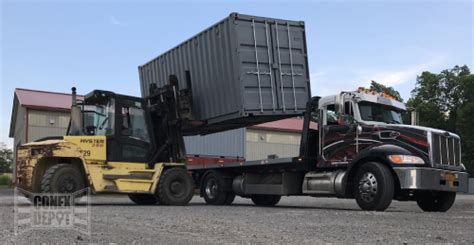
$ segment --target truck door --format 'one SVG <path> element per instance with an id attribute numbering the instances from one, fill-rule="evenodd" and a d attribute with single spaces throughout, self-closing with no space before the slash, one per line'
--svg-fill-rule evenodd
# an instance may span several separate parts
<path id="1" fill-rule="evenodd" d="M 324 161 L 321 162 L 322 167 L 329 167 L 346 164 L 354 158 L 356 154 L 355 140 L 356 132 L 356 125 L 354 119 L 353 106 L 351 101 L 344 101 L 341 106 L 337 106 L 336 103 L 327 105 L 323 107 L 324 116 L 323 120 L 322 145 L 322 156 Z"/>

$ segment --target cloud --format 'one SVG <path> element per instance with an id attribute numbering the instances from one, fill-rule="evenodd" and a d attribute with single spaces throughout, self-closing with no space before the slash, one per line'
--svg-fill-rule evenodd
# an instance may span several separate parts
<path id="1" fill-rule="evenodd" d="M 114 25 L 123 25 L 121 21 L 116 18 L 115 16 L 111 15 L 109 15 L 108 22 L 109 20 L 109 24 Z"/>
<path id="2" fill-rule="evenodd" d="M 352 67 L 327 67 L 310 74 L 312 95 L 325 96 L 338 93 L 341 91 L 348 91 L 355 90 L 361 86 L 367 87 L 370 86 L 370 81 L 374 80 L 388 86 L 396 86 L 399 90 L 400 88 L 403 96 L 408 98 L 410 89 L 405 91 L 403 88 L 407 86 L 411 88 L 416 80 L 416 77 L 424 71 L 435 69 L 447 61 L 444 56 L 430 56 L 430 58 L 424 59 L 424 61 L 417 64 L 407 65 L 397 69 L 384 67 L 379 69 L 363 67 L 356 68 Z"/>
<path id="3" fill-rule="evenodd" d="M 443 56 L 436 56 L 438 57 L 432 58 L 428 61 L 420 63 L 421 64 L 414 65 L 400 69 L 382 70 L 376 71 L 378 70 L 359 72 L 359 76 L 363 81 L 367 81 L 374 80 L 388 86 L 394 86 L 401 85 L 407 82 L 414 81 L 418 75 L 425 71 L 432 69 L 437 66 L 443 63 L 445 60 Z"/>

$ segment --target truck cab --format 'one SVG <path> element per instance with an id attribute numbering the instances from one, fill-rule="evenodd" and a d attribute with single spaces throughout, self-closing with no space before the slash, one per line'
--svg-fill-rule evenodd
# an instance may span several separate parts
<path id="1" fill-rule="evenodd" d="M 250 198 L 257 205 L 269 206 L 277 204 L 281 196 L 302 195 L 347 198 L 354 198 L 363 210 L 386 210 L 393 199 L 403 201 L 416 201 L 423 211 L 447 211 L 454 203 L 456 192 L 467 192 L 468 175 L 461 159 L 460 137 L 453 133 L 426 127 L 404 124 L 401 114 L 407 111 L 406 106 L 385 93 L 360 89 L 358 91 L 344 92 L 331 96 L 311 98 L 303 115 L 304 122 L 299 155 L 292 158 L 282 159 L 269 159 L 231 164 L 209 166 L 204 169 L 192 169 L 196 181 L 201 187 L 201 194 L 209 204 L 227 204 L 227 200 L 235 194 Z"/>

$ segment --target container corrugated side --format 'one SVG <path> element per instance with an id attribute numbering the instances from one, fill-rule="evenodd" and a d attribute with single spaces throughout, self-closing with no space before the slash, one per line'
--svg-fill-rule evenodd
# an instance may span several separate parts
<path id="1" fill-rule="evenodd" d="M 151 83 L 156 83 L 160 88 L 167 83 L 167 77 L 172 74 L 178 76 L 180 88 L 186 88 L 190 83 L 193 93 L 193 113 L 196 119 L 205 120 L 212 124 L 225 121 L 236 122 L 242 126 L 274 120 L 299 114 L 303 111 L 310 94 L 309 78 L 304 23 L 300 22 L 236 14 L 232 15 L 149 62 L 139 67 L 142 97 L 148 96 L 148 88 Z"/>

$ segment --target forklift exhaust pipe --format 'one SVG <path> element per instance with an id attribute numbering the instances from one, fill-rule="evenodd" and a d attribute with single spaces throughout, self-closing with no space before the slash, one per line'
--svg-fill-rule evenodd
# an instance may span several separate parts
<path id="1" fill-rule="evenodd" d="M 77 103 L 77 96 L 76 89 L 77 88 L 73 87 L 71 88 L 72 92 L 71 111 L 69 136 L 70 135 L 81 135 L 82 133 L 82 115 L 81 108 Z"/>

